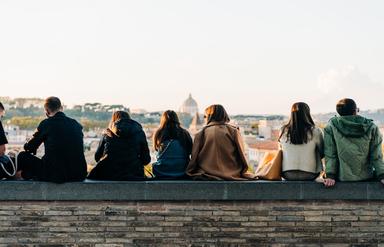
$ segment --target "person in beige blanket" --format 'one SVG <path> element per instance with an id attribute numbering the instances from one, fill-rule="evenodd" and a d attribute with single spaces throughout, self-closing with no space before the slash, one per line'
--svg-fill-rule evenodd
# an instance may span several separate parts
<path id="1" fill-rule="evenodd" d="M 229 124 L 230 120 L 226 111 L 222 105 L 210 105 L 205 111 L 205 117 L 206 125 L 200 132 L 196 134 L 193 146 L 191 160 L 188 165 L 186 174 L 194 179 L 211 180 L 243 180 L 252 179 L 254 175 L 247 173 L 248 165 L 244 153 L 243 142 L 238 128 Z"/>

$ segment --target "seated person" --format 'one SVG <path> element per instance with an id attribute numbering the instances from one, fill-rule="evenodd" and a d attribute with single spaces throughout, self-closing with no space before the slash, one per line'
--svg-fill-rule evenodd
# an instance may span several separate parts
<path id="1" fill-rule="evenodd" d="M 82 127 L 77 121 L 66 116 L 62 111 L 63 110 L 60 99 L 54 97 L 50 97 L 45 100 L 44 106 L 47 118 L 40 123 L 32 138 L 24 146 L 25 151 L 19 154 L 18 159 L 19 170 L 18 175 L 19 178 L 60 183 L 74 181 L 83 181 L 87 173 L 87 167 L 84 155 L 83 138 Z M 42 159 L 35 156 L 38 148 L 44 142 L 45 153 Z"/>
<path id="2" fill-rule="evenodd" d="M 283 152 L 282 167 L 282 175 L 285 180 L 315 180 L 323 169 L 322 161 L 320 160 L 324 157 L 323 139 L 323 135 L 320 129 L 316 127 L 310 113 L 310 108 L 306 103 L 298 102 L 293 105 L 291 109 L 291 116 L 289 121 L 282 129 L 279 140 Z"/>
<path id="3" fill-rule="evenodd" d="M 10 178 L 11 176 L 9 175 L 12 175 L 8 172 L 6 171 L 11 171 L 12 167 L 7 167 L 11 164 L 8 163 L 8 158 L 4 156 L 6 153 L 6 144 L 8 144 L 7 138 L 3 128 L 2 121 L 1 121 L 5 113 L 5 109 L 2 103 L 0 101 L 0 160 L 1 164 L 3 164 L 1 168 L 0 166 L 0 180 L 6 178 Z"/>
<path id="4" fill-rule="evenodd" d="M 117 111 L 113 113 L 111 121 L 102 138 L 100 141 L 99 146 L 95 154 L 95 159 L 97 163 L 88 176 L 89 179 L 96 180 L 114 180 L 118 181 L 125 180 L 141 180 L 145 179 L 144 168 L 151 160 L 146 136 L 141 125 L 137 122 L 131 119 L 128 113 L 123 111 Z"/>
<path id="5" fill-rule="evenodd" d="M 220 105 L 212 105 L 205 110 L 206 125 L 201 131 L 196 134 L 193 146 L 191 160 L 187 168 L 187 175 L 188 175 L 195 179 L 204 180 L 242 180 L 253 179 L 254 175 L 247 173 L 248 169 L 247 161 L 244 154 L 243 141 L 238 128 L 229 124 L 230 119 L 224 107 Z"/>
<path id="6" fill-rule="evenodd" d="M 377 126 L 370 120 L 358 115 L 358 109 L 355 102 L 351 99 L 346 98 L 339 101 L 336 107 L 337 111 L 340 116 L 336 116 L 330 120 L 324 131 L 326 170 L 326 178 L 324 181 L 325 186 L 330 187 L 335 185 L 335 181 L 367 181 L 378 178 L 384 185 L 384 166 L 382 148 L 382 136 Z"/>
<path id="7" fill-rule="evenodd" d="M 154 135 L 154 149 L 158 152 L 157 161 L 152 166 L 153 173 L 156 178 L 171 179 L 181 178 L 185 177 L 186 168 L 189 162 L 192 149 L 192 139 L 188 131 L 182 128 L 176 112 L 169 110 L 164 112 L 161 118 L 160 126 Z"/>
<path id="8" fill-rule="evenodd" d="M 2 103 L 0 101 L 0 156 L 3 156 L 6 152 L 6 144 L 8 144 L 8 142 L 4 131 L 3 126 L 1 121 L 4 115 L 5 111 L 5 109 Z"/>

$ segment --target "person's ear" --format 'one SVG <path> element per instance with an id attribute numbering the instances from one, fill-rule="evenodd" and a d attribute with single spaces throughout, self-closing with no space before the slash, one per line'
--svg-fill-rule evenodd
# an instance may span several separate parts
<path id="1" fill-rule="evenodd" d="M 47 117 L 50 117 L 50 113 L 48 109 L 45 109 L 45 113 Z"/>

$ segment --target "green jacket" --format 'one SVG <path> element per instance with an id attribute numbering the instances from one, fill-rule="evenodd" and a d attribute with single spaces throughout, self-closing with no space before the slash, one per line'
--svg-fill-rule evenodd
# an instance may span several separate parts
<path id="1" fill-rule="evenodd" d="M 384 166 L 382 148 L 382 136 L 378 128 L 373 121 L 357 115 L 358 116 L 344 116 L 332 118 L 324 130 L 324 137 L 326 169 L 326 174 L 328 178 L 337 179 L 341 181 L 360 181 L 372 179 L 375 172 L 379 179 L 384 178 Z"/>

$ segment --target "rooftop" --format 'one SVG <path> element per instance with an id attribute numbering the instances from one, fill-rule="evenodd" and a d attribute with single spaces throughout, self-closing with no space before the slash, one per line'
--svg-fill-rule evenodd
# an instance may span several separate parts
<path id="1" fill-rule="evenodd" d="M 249 147 L 253 149 L 264 150 L 278 150 L 279 146 L 279 143 L 277 141 L 267 140 L 259 140 L 254 143 L 249 144 Z"/>

